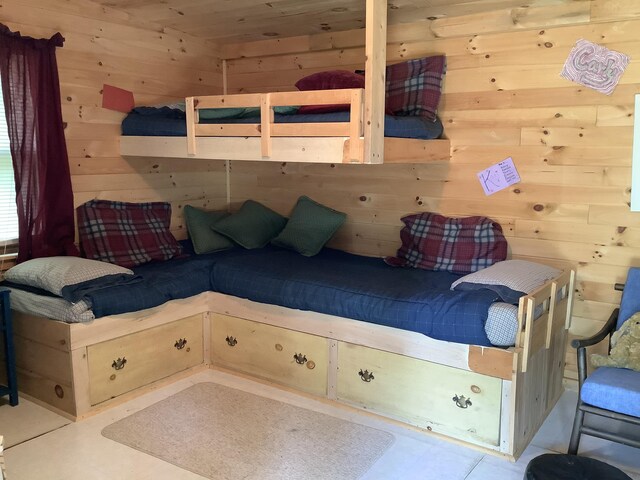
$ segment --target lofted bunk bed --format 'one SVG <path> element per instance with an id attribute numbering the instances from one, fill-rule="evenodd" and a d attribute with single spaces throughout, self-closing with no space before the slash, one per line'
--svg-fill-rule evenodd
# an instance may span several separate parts
<path id="1" fill-rule="evenodd" d="M 122 157 L 143 157 L 273 161 L 280 162 L 342 163 L 365 164 L 396 163 L 419 163 L 450 160 L 450 141 L 441 137 L 441 123 L 432 118 L 437 127 L 427 126 L 427 133 L 414 134 L 402 124 L 417 118 L 385 116 L 385 97 L 387 1 L 366 0 L 366 32 L 364 88 L 339 89 L 189 97 L 185 102 L 186 132 L 181 133 L 135 129 L 124 132 L 120 145 Z M 286 121 L 273 112 L 280 107 L 337 105 L 344 105 L 349 114 L 318 121 L 318 117 L 292 116 Z M 239 123 L 219 123 L 203 122 L 200 115 L 205 109 L 259 108 L 259 115 L 252 121 Z M 389 134 L 384 124 L 395 124 L 395 133 Z"/>

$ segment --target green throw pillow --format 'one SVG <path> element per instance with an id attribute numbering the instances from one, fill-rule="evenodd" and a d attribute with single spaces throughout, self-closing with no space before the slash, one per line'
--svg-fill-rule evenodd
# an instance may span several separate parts
<path id="1" fill-rule="evenodd" d="M 287 223 L 287 219 L 270 209 L 259 203 L 252 200 L 247 200 L 236 213 L 230 215 L 216 222 L 211 228 L 215 231 L 224 235 L 231 239 L 236 243 L 247 249 L 261 248 L 267 245 L 269 241 L 278 235 Z"/>
<path id="2" fill-rule="evenodd" d="M 205 120 L 219 120 L 219 119 L 260 117 L 261 111 L 259 107 L 239 107 L 235 108 L 215 108 L 199 109 L 199 118 Z M 276 106 L 273 111 L 277 114 L 283 114 L 288 115 L 297 113 L 299 107 L 295 106 Z"/>
<path id="3" fill-rule="evenodd" d="M 313 256 L 317 254 L 346 220 L 346 214 L 324 206 L 305 196 L 301 196 L 298 201 L 285 228 L 271 243 L 277 246 L 292 249 L 305 256 Z"/>
<path id="4" fill-rule="evenodd" d="M 211 227 L 214 223 L 229 215 L 225 212 L 205 211 L 186 204 L 183 210 L 190 238 L 193 244 L 194 250 L 197 254 L 201 254 L 231 248 L 234 246 L 233 242 L 228 238 L 213 231 Z"/>

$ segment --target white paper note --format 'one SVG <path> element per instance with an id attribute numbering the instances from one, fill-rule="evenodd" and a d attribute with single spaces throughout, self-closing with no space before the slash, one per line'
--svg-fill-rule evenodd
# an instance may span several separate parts
<path id="1" fill-rule="evenodd" d="M 517 183 L 521 180 L 511 157 L 493 165 L 477 174 L 479 180 L 486 195 L 490 195 L 505 188 Z"/>

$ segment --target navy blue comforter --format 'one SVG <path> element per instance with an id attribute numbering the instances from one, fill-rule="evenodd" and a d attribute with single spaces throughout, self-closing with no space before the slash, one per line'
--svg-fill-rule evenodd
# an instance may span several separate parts
<path id="1" fill-rule="evenodd" d="M 128 114 L 122 122 L 122 135 L 127 136 L 186 136 L 186 124 L 184 111 L 167 108 L 138 107 Z M 440 120 L 432 121 L 424 117 L 414 116 L 395 116 L 385 115 L 384 136 L 389 137 L 424 139 L 433 139 L 440 138 L 443 132 L 443 127 Z M 289 123 L 293 122 L 308 123 L 335 122 L 347 122 L 350 116 L 349 112 L 332 112 L 334 113 L 291 115 L 276 114 L 274 119 L 275 123 Z M 249 118 L 209 120 L 203 118 L 200 123 L 255 123 L 260 121 L 258 117 L 254 118 Z"/>
<path id="2" fill-rule="evenodd" d="M 489 307 L 499 297 L 489 290 L 467 291 L 450 291 L 450 284 L 460 276 L 454 274 L 388 266 L 380 259 L 354 255 L 327 248 L 315 257 L 304 257 L 294 252 L 273 247 L 258 250 L 235 249 L 206 255 L 195 255 L 166 262 L 149 264 L 133 269 L 141 280 L 122 285 L 87 291 L 85 299 L 91 302 L 95 318 L 154 307 L 172 299 L 186 298 L 208 290 L 215 291 L 255 301 L 356 319 L 422 333 L 436 339 L 468 344 L 491 345 L 484 330 Z"/>
<path id="3" fill-rule="evenodd" d="M 460 276 L 444 272 L 436 272 L 407 268 L 392 268 L 379 259 L 354 255 L 327 248 L 315 257 L 305 257 L 290 251 L 272 249 L 270 252 L 248 258 L 244 256 L 234 256 L 214 263 L 212 273 L 212 290 L 260 302 L 335 315 L 422 333 L 433 338 L 455 342 L 490 346 L 484 327 L 490 305 L 499 297 L 488 289 L 464 292 L 450 290 L 450 285 Z"/>

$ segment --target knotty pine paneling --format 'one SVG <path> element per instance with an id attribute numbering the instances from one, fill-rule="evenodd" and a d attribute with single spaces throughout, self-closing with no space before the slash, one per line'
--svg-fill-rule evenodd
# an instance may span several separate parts
<path id="1" fill-rule="evenodd" d="M 85 0 L 67 0 L 63 2 L 52 2 L 48 0 L 7 0 L 1 4 L 0 20 L 12 29 L 34 37 L 48 37 L 58 31 L 66 38 L 64 46 L 57 50 L 63 115 L 76 206 L 93 198 L 133 201 L 170 201 L 173 208 L 172 229 L 178 238 L 185 238 L 186 230 L 182 216 L 182 207 L 187 204 L 214 209 L 226 207 L 226 175 L 224 162 L 214 161 L 159 159 L 123 159 L 119 154 L 120 124 L 125 114 L 102 108 L 102 88 L 105 83 L 133 91 L 137 105 L 146 105 L 177 101 L 189 95 L 222 93 L 221 61 L 216 53 L 216 46 L 201 39 L 146 22 L 144 17 L 135 18 L 129 14 Z"/>
<path id="2" fill-rule="evenodd" d="M 399 244 L 400 217 L 408 213 L 429 210 L 449 215 L 489 215 L 504 224 L 512 256 L 562 265 L 568 263 L 577 269 L 576 300 L 571 336 L 584 336 L 599 328 L 621 299 L 612 284 L 624 281 L 628 266 L 640 266 L 640 214 L 629 211 L 634 94 L 640 93 L 639 44 L 636 33 L 640 27 L 640 11 L 629 0 L 564 1 L 528 9 L 508 6 L 482 14 L 460 11 L 443 18 L 389 27 L 388 63 L 444 52 L 449 57 L 440 114 L 453 149 L 450 163 L 415 165 L 319 165 L 231 162 L 230 188 L 232 208 L 251 197 L 287 215 L 302 193 L 348 214 L 348 222 L 335 236 L 330 245 L 362 254 L 380 256 L 394 253 Z M 358 30 L 225 46 L 222 54 L 227 57 L 229 92 L 288 90 L 304 75 L 321 70 L 362 68 L 364 62 L 363 31 Z M 615 92 L 607 96 L 568 81 L 559 76 L 566 57 L 578 38 L 585 38 L 631 55 L 632 61 Z M 486 197 L 475 177 L 478 171 L 511 155 L 523 180 L 520 184 Z M 575 379 L 575 352 L 568 349 L 566 377 Z"/>

